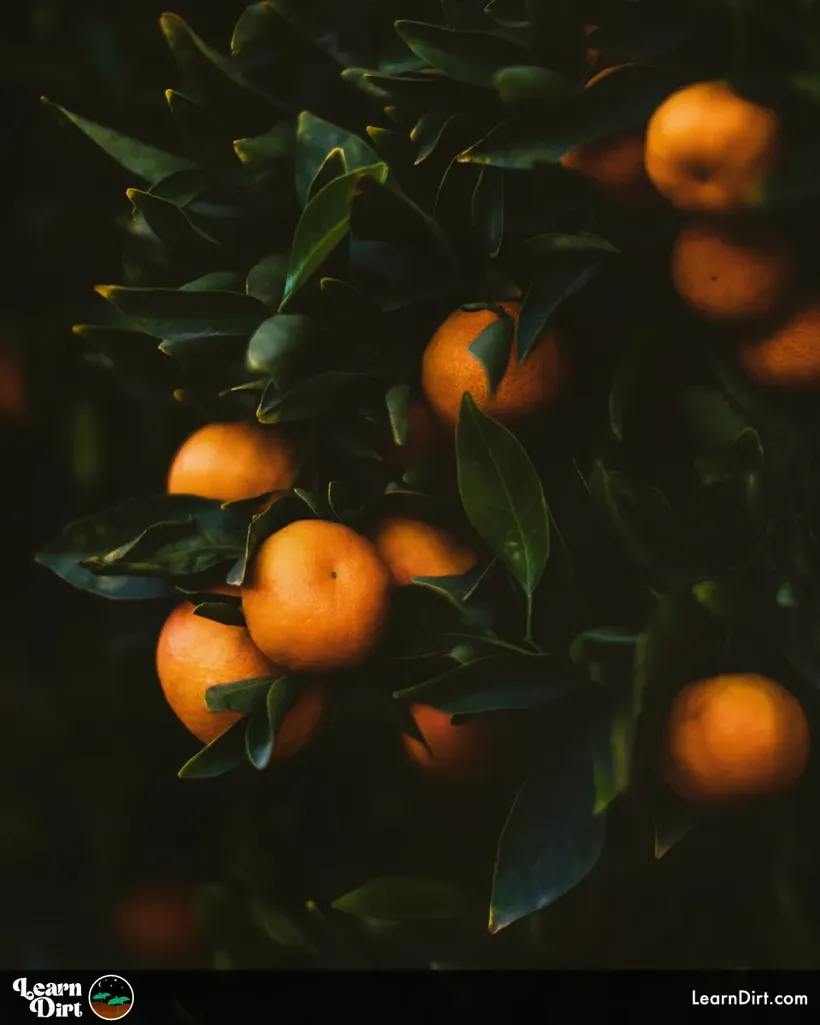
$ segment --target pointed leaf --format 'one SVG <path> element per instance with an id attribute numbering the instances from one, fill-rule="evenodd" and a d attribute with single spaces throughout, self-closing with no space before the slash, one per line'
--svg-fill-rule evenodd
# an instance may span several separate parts
<path id="1" fill-rule="evenodd" d="M 500 68 L 520 63 L 521 51 L 506 39 L 487 33 L 472 31 L 460 31 L 420 22 L 399 20 L 394 24 L 398 34 L 416 55 L 442 71 L 455 81 L 479 87 L 492 88 L 493 76 Z"/>
<path id="2" fill-rule="evenodd" d="M 257 549 L 266 538 L 288 524 L 297 520 L 312 518 L 313 513 L 309 505 L 293 492 L 285 492 L 273 499 L 264 510 L 253 518 L 248 527 L 244 553 L 227 576 L 227 583 L 232 586 L 242 587 L 248 567 Z"/>
<path id="3" fill-rule="evenodd" d="M 549 513 L 540 478 L 521 444 L 509 430 L 481 412 L 469 394 L 463 397 L 456 435 L 459 491 L 465 511 L 472 525 L 487 544 L 506 564 L 527 595 L 531 596 L 539 583 L 547 563 L 550 547 L 550 528 Z"/>
<path id="4" fill-rule="evenodd" d="M 251 371 L 268 373 L 278 388 L 284 387 L 290 382 L 292 371 L 300 356 L 304 359 L 305 351 L 313 345 L 315 331 L 313 322 L 307 316 L 282 314 L 270 318 L 262 323 L 250 340 L 247 353 L 247 365 Z"/>
<path id="5" fill-rule="evenodd" d="M 259 300 L 272 309 L 277 309 L 282 297 L 287 277 L 288 263 L 288 257 L 280 253 L 275 253 L 261 259 L 248 273 L 246 284 L 246 290 L 247 294 Z"/>
<path id="6" fill-rule="evenodd" d="M 499 842 L 492 890 L 489 931 L 496 933 L 516 921 L 553 903 L 580 883 L 594 867 L 602 853 L 605 837 L 605 816 L 594 814 L 593 765 L 588 745 L 575 743 L 551 764 L 543 766 L 523 785 L 514 802 Z"/>
<path id="7" fill-rule="evenodd" d="M 504 316 L 498 318 L 485 327 L 468 347 L 470 353 L 481 362 L 486 374 L 490 397 L 494 397 L 509 365 L 516 324 L 511 318 Z"/>
<path id="8" fill-rule="evenodd" d="M 195 755 L 178 771 L 179 779 L 207 779 L 219 777 L 229 772 L 241 764 L 245 759 L 244 738 L 246 724 L 244 720 L 239 720 Z"/>
<path id="9" fill-rule="evenodd" d="M 296 151 L 297 126 L 294 121 L 282 121 L 262 135 L 240 139 L 234 142 L 234 150 L 241 163 L 254 175 L 268 175 L 281 164 L 292 159 Z"/>
<path id="10" fill-rule="evenodd" d="M 459 115 L 444 111 L 432 111 L 422 116 L 411 131 L 410 136 L 411 140 L 418 145 L 418 151 L 415 163 L 420 164 L 429 158 L 436 149 L 451 124 L 458 119 Z"/>
<path id="11" fill-rule="evenodd" d="M 392 387 L 387 391 L 385 399 L 391 427 L 392 437 L 396 445 L 403 446 L 407 440 L 410 424 L 411 400 L 412 390 L 410 385 L 405 384 Z"/>
<path id="12" fill-rule="evenodd" d="M 311 186 L 329 154 L 336 149 L 341 149 L 348 173 L 375 166 L 379 160 L 378 154 L 369 144 L 347 130 L 328 122 L 305 110 L 299 115 L 296 138 L 297 191 L 302 204 L 306 206 Z"/>
<path id="13" fill-rule="evenodd" d="M 595 274 L 600 265 L 597 259 L 583 256 L 553 267 L 535 280 L 526 293 L 521 309 L 517 334 L 518 356 L 520 362 L 526 360 L 543 334 L 550 326 L 554 317 L 564 301 L 584 288 Z"/>
<path id="14" fill-rule="evenodd" d="M 454 715 L 471 715 L 503 710 L 536 708 L 560 699 L 577 689 L 576 680 L 551 655 L 530 655 L 508 652 L 500 653 L 471 660 L 440 676 L 394 694 L 397 700 L 422 703 Z"/>
<path id="15" fill-rule="evenodd" d="M 251 334 L 267 316 L 267 309 L 252 297 L 232 292 L 219 292 L 184 291 L 162 288 L 130 288 L 118 286 L 97 286 L 96 291 L 143 330 L 159 339 L 184 340 L 223 337 L 239 337 Z"/>
<path id="16" fill-rule="evenodd" d="M 217 242 L 191 224 L 181 209 L 172 203 L 136 189 L 129 189 L 126 194 L 137 212 L 141 215 L 152 232 L 173 252 L 180 252 L 184 254 L 203 249 L 207 252 Z"/>
<path id="17" fill-rule="evenodd" d="M 497 256 L 501 248 L 504 233 L 505 211 L 505 197 L 503 172 L 496 168 L 484 167 L 481 171 L 472 197 L 471 208 L 471 222 L 482 240 L 485 250 L 490 257 Z"/>
<path id="18" fill-rule="evenodd" d="M 509 103 L 518 103 L 535 101 L 552 104 L 567 99 L 570 94 L 570 87 L 564 78 L 558 73 L 547 68 L 535 66 L 515 66 L 500 69 L 493 77 L 493 83 L 503 101 Z"/>
<path id="19" fill-rule="evenodd" d="M 308 202 L 326 185 L 337 178 L 344 176 L 348 172 L 342 148 L 336 148 L 330 152 L 318 171 L 310 187 L 307 198 Z"/>
<path id="20" fill-rule="evenodd" d="M 384 921 L 430 920 L 460 918 L 470 914 L 473 909 L 472 901 L 450 884 L 430 879 L 410 877 L 383 877 L 372 881 L 334 901 L 331 906 L 334 910 L 360 918 Z"/>
<path id="21" fill-rule="evenodd" d="M 305 208 L 296 229 L 293 242 L 290 264 L 284 294 L 280 306 L 280 312 L 339 244 L 348 232 L 350 224 L 351 207 L 355 185 L 363 177 L 372 177 L 383 183 L 387 180 L 388 169 L 385 164 L 376 164 L 343 176 L 332 181 L 316 194 Z"/>
<path id="22" fill-rule="evenodd" d="M 211 713 L 231 712 L 246 716 L 265 705 L 267 693 L 279 677 L 269 676 L 268 677 L 249 679 L 211 686 L 205 691 L 205 704 Z"/>
<path id="23" fill-rule="evenodd" d="M 79 116 L 58 105 L 45 101 L 49 105 L 71 121 L 105 152 L 130 172 L 153 184 L 184 170 L 193 169 L 194 165 L 191 161 L 168 153 L 156 147 L 133 139 L 111 129 Z"/>
<path id="24" fill-rule="evenodd" d="M 196 605 L 193 614 L 227 626 L 242 627 L 246 625 L 243 613 L 240 607 L 223 602 L 213 601 L 207 601 Z"/>
<path id="25" fill-rule="evenodd" d="M 329 411 L 368 380 L 367 375 L 343 371 L 325 371 L 299 381 L 283 392 L 270 386 L 264 394 L 257 411 L 257 417 L 261 423 L 273 424 L 308 420 Z"/>

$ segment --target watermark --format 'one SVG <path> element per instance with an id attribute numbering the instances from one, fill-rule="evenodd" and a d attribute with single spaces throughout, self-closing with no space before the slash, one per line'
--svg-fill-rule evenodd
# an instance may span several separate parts
<path id="1" fill-rule="evenodd" d="M 38 982 L 30 985 L 27 978 L 21 977 L 14 981 L 12 990 L 28 1003 L 29 1010 L 36 1018 L 55 1018 L 59 1019 L 80 1018 L 84 1015 L 83 984 L 76 982 Z M 90 987 L 87 998 L 88 1006 L 96 1017 L 110 1020 L 124 1018 L 133 1007 L 134 995 L 131 985 L 122 977 L 115 975 L 107 975 L 100 978 Z"/>
<path id="2" fill-rule="evenodd" d="M 808 1006 L 808 997 L 804 994 L 781 994 L 773 995 L 766 992 L 760 992 L 741 989 L 734 993 L 708 994 L 698 994 L 696 990 L 692 990 L 692 1004 L 698 1006 L 706 1005 L 719 1006 Z"/>

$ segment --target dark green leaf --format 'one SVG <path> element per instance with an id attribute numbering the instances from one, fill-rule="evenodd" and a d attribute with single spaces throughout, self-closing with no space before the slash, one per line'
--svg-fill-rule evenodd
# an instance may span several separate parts
<path id="1" fill-rule="evenodd" d="M 512 169 L 531 169 L 540 164 L 554 164 L 575 148 L 619 132 L 642 127 L 664 99 L 678 86 L 646 66 L 622 66 L 593 86 L 552 110 L 514 118 L 496 127 L 482 140 L 460 155 L 458 159 L 463 162 L 485 164 Z"/>
<path id="2" fill-rule="evenodd" d="M 227 583 L 238 588 L 243 585 L 248 567 L 259 546 L 269 536 L 288 524 L 297 520 L 312 518 L 313 513 L 309 505 L 295 493 L 287 492 L 276 498 L 260 513 L 253 518 L 248 526 L 244 553 L 227 576 Z"/>
<path id="3" fill-rule="evenodd" d="M 479 658 L 462 664 L 442 675 L 410 688 L 398 692 L 393 696 L 400 700 L 422 703 L 454 715 L 477 714 L 503 710 L 536 708 L 556 701 L 570 693 L 577 687 L 577 681 L 552 656 L 506 652 Z"/>
<path id="4" fill-rule="evenodd" d="M 285 162 L 292 159 L 296 151 L 297 126 L 293 121 L 282 121 L 262 135 L 237 140 L 234 144 L 235 153 L 251 174 L 263 176 L 269 175 Z"/>
<path id="5" fill-rule="evenodd" d="M 119 286 L 98 286 L 96 291 L 143 330 L 159 339 L 188 340 L 221 337 L 238 337 L 250 334 L 267 316 L 267 309 L 254 298 L 232 292 L 204 292 L 159 288 L 127 288 Z"/>
<path id="6" fill-rule="evenodd" d="M 456 81 L 475 86 L 491 88 L 493 83 L 493 75 L 502 67 L 519 64 L 521 51 L 507 40 L 487 33 L 471 31 L 458 31 L 443 27 L 419 22 L 401 20 L 396 22 L 396 31 L 412 51 L 419 57 L 440 70 Z"/>
<path id="7" fill-rule="evenodd" d="M 331 906 L 334 910 L 360 918 L 387 921 L 428 920 L 462 918 L 472 912 L 472 902 L 462 893 L 450 884 L 430 879 L 407 877 L 383 877 L 372 881 L 334 901 Z"/>
<path id="8" fill-rule="evenodd" d="M 262 323 L 250 340 L 247 355 L 247 365 L 251 371 L 268 373 L 277 388 L 284 388 L 290 383 L 293 367 L 314 341 L 314 324 L 307 316 L 282 314 L 270 318 Z"/>
<path id="9" fill-rule="evenodd" d="M 245 627 L 245 620 L 241 607 L 221 601 L 209 600 L 196 605 L 193 614 L 227 626 Z"/>
<path id="10" fill-rule="evenodd" d="M 592 233 L 581 232 L 576 234 L 550 233 L 539 234 L 523 241 L 520 245 L 522 253 L 533 260 L 579 254 L 587 254 L 600 258 L 606 254 L 616 254 L 620 251 L 608 241 Z"/>
<path id="11" fill-rule="evenodd" d="M 532 595 L 542 576 L 548 560 L 550 547 L 550 525 L 548 509 L 540 479 L 525 450 L 511 432 L 479 410 L 471 396 L 464 395 L 456 433 L 459 490 L 465 511 L 473 526 L 488 545 L 506 564 L 527 595 Z"/>
<path id="12" fill-rule="evenodd" d="M 409 430 L 412 389 L 409 384 L 392 386 L 387 392 L 385 398 L 393 439 L 396 445 L 401 446 L 406 443 Z"/>
<path id="13" fill-rule="evenodd" d="M 470 352 L 482 365 L 485 371 L 490 397 L 494 396 L 508 368 L 515 331 L 515 322 L 505 315 L 495 320 L 485 327 L 468 347 Z"/>
<path id="14" fill-rule="evenodd" d="M 229 291 L 243 293 L 243 279 L 241 273 L 230 271 L 215 271 L 180 286 L 180 291 L 187 292 L 220 292 Z"/>
<path id="15" fill-rule="evenodd" d="M 481 171 L 472 197 L 471 208 L 471 221 L 481 240 L 488 255 L 494 257 L 498 255 L 503 241 L 505 214 L 505 191 L 503 171 L 490 167 L 483 167 Z"/>
<path id="16" fill-rule="evenodd" d="M 625 662 L 631 664 L 634 659 L 635 649 L 639 639 L 635 633 L 619 628 L 600 627 L 584 631 L 574 638 L 570 647 L 570 657 L 574 662 L 587 666 L 594 681 L 604 683 L 607 668 L 614 664 L 621 665 Z"/>
<path id="17" fill-rule="evenodd" d="M 336 148 L 330 152 L 317 172 L 309 190 L 307 200 L 308 202 L 326 185 L 337 178 L 344 176 L 348 171 L 345 161 L 344 153 L 341 148 Z"/>
<path id="18" fill-rule="evenodd" d="M 694 385 L 683 389 L 680 398 L 680 404 L 694 439 L 701 449 L 710 452 L 729 451 L 744 430 L 749 426 L 747 421 L 741 416 L 721 390 L 704 386 Z"/>
<path id="19" fill-rule="evenodd" d="M 129 542 L 156 523 L 174 521 L 187 524 L 191 517 L 206 511 L 218 509 L 218 504 L 207 500 L 176 495 L 164 495 L 131 500 L 110 510 L 83 518 L 68 525 L 59 537 L 41 550 L 37 556 L 37 561 L 77 588 L 105 597 L 127 599 L 159 597 L 174 592 L 164 580 L 114 576 L 97 576 L 82 565 L 90 559 L 103 556 Z"/>
<path id="20" fill-rule="evenodd" d="M 260 899 L 254 899 L 250 906 L 254 921 L 273 942 L 282 947 L 305 950 L 310 953 L 315 953 L 314 946 L 302 926 L 296 918 L 286 913 L 268 901 Z"/>
<path id="21" fill-rule="evenodd" d="M 528 28 L 530 24 L 527 8 L 526 0 L 489 0 L 485 8 L 486 13 L 499 24 L 514 28 Z"/>
<path id="22" fill-rule="evenodd" d="M 517 333 L 518 358 L 521 363 L 527 358 L 547 329 L 564 301 L 584 288 L 595 274 L 600 265 L 596 254 L 571 257 L 561 264 L 555 265 L 536 279 L 529 288 L 522 304 Z"/>
<path id="23" fill-rule="evenodd" d="M 288 258 L 281 253 L 274 253 L 262 259 L 249 271 L 246 284 L 246 292 L 272 309 L 277 309 L 282 297 L 287 277 L 288 263 Z"/>
<path id="24" fill-rule="evenodd" d="M 231 712 L 246 716 L 265 706 L 267 693 L 278 678 L 273 676 L 244 680 L 211 686 L 205 691 L 205 704 L 211 713 Z"/>
<path id="25" fill-rule="evenodd" d="M 452 576 L 426 577 L 422 576 L 414 578 L 413 583 L 437 591 L 449 600 L 460 606 L 469 600 L 495 565 L 496 560 L 494 559 L 482 565 L 478 565 L 465 574 Z"/>
<path id="26" fill-rule="evenodd" d="M 278 28 L 273 10 L 268 2 L 252 3 L 243 11 L 234 28 L 231 40 L 231 53 L 235 55 L 245 53 L 267 44 L 270 37 Z"/>
<path id="27" fill-rule="evenodd" d="M 326 371 L 300 381 L 284 392 L 272 387 L 266 390 L 258 409 L 257 416 L 260 422 L 270 424 L 299 421 L 309 419 L 327 412 L 367 380 L 364 374 L 341 371 Z"/>
<path id="28" fill-rule="evenodd" d="M 179 779 L 210 779 L 226 774 L 241 764 L 245 758 L 244 737 L 246 725 L 244 720 L 239 720 L 195 755 L 178 771 Z"/>
<path id="29" fill-rule="evenodd" d="M 215 160 L 225 163 L 225 156 L 231 157 L 231 150 L 223 135 L 218 132 L 210 115 L 206 109 L 182 93 L 168 89 L 165 96 L 175 122 L 177 129 L 189 152 L 196 154 L 205 162 Z"/>
<path id="30" fill-rule="evenodd" d="M 695 466 L 703 485 L 710 485 L 718 483 L 735 482 L 746 483 L 750 476 L 764 470 L 765 461 L 762 443 L 759 435 L 753 428 L 749 427 L 742 430 L 733 443 L 723 450 L 699 458 Z"/>
<path id="31" fill-rule="evenodd" d="M 363 177 L 372 177 L 384 184 L 389 171 L 385 164 L 375 164 L 367 168 L 357 170 L 334 180 L 324 187 L 306 206 L 295 232 L 288 275 L 280 307 L 281 311 L 344 238 L 349 229 L 354 187 Z"/>
<path id="32" fill-rule="evenodd" d="M 311 187 L 320 169 L 333 149 L 341 149 L 348 173 L 373 167 L 379 163 L 379 156 L 369 144 L 347 130 L 327 122 L 306 110 L 299 115 L 296 140 L 296 174 L 297 190 L 302 204 L 306 206 Z"/>
<path id="33" fill-rule="evenodd" d="M 126 194 L 136 210 L 144 219 L 149 228 L 172 253 L 190 254 L 191 252 L 203 249 L 207 252 L 210 247 L 216 244 L 214 240 L 192 225 L 181 209 L 172 203 L 136 189 L 129 189 Z"/>
<path id="34" fill-rule="evenodd" d="M 191 169 L 195 166 L 187 159 L 170 154 L 151 145 L 135 140 L 73 113 L 58 105 L 46 101 L 54 109 L 58 111 L 72 122 L 110 156 L 130 172 L 147 181 L 154 184 L 180 171 Z"/>
<path id="35" fill-rule="evenodd" d="M 494 75 L 493 82 L 502 100 L 509 103 L 516 103 L 536 101 L 552 104 L 566 99 L 570 94 L 570 88 L 561 75 L 549 69 L 535 66 L 517 66 L 503 68 Z"/>
<path id="36" fill-rule="evenodd" d="M 605 816 L 594 814 L 595 797 L 591 754 L 586 744 L 573 743 L 551 764 L 544 765 L 523 785 L 514 802 L 500 839 L 493 881 L 489 927 L 490 932 L 496 933 L 518 920 L 553 903 L 581 882 L 595 866 L 603 850 L 606 829 Z"/>
<path id="37" fill-rule="evenodd" d="M 457 119 L 459 115 L 450 113 L 446 111 L 432 111 L 422 116 L 411 131 L 410 139 L 418 145 L 418 151 L 415 163 L 420 164 L 431 156 L 442 139 L 449 125 Z"/>

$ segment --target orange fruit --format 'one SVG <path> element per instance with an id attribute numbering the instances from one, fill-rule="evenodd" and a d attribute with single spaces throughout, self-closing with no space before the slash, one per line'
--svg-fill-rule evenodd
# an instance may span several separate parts
<path id="1" fill-rule="evenodd" d="M 282 675 L 282 671 L 258 650 L 244 627 L 229 626 L 195 615 L 193 604 L 181 603 L 169 616 L 160 633 L 156 657 L 157 672 L 166 700 L 184 726 L 204 744 L 209 744 L 243 716 L 233 712 L 211 712 L 204 701 L 208 687 L 243 680 Z M 324 698 L 319 686 L 305 687 L 297 702 L 284 718 L 273 750 L 273 760 L 285 760 L 302 749 L 316 732 L 324 710 Z M 220 588 L 219 592 L 238 594 L 238 589 Z"/>
<path id="2" fill-rule="evenodd" d="M 478 558 L 472 547 L 463 543 L 451 532 L 420 520 L 397 516 L 383 519 L 375 531 L 374 540 L 376 547 L 389 568 L 397 585 L 410 584 L 415 577 L 457 576 L 465 574 L 477 564 Z"/>
<path id="3" fill-rule="evenodd" d="M 242 592 L 243 609 L 250 634 L 257 646 L 269 657 L 289 671 L 327 671 L 353 668 L 363 663 L 377 647 L 387 617 L 392 582 L 390 572 L 374 545 L 348 526 L 316 519 L 293 522 L 269 537 L 258 550 Z"/>
<path id="4" fill-rule="evenodd" d="M 231 423 L 213 423 L 203 426 L 188 437 L 176 453 L 169 471 L 167 487 L 168 493 L 194 495 L 227 503 L 249 499 L 290 488 L 299 468 L 299 455 L 292 441 L 279 428 L 241 422 Z"/>
<path id="5" fill-rule="evenodd" d="M 772 313 L 785 295 L 794 278 L 795 268 L 791 252 L 785 241 L 770 231 L 706 220 L 700 220 L 683 227 L 676 240 L 671 257 L 671 274 L 676 290 L 693 310 L 709 319 L 720 320 L 761 318 Z"/>
<path id="6" fill-rule="evenodd" d="M 727 213 L 759 205 L 766 181 L 775 164 L 779 148 L 780 123 L 776 112 L 737 95 L 723 82 L 701 82 L 686 87 L 673 94 L 658 107 L 648 124 L 646 138 L 646 170 L 657 190 L 677 208 L 690 212 Z"/>
<path id="7" fill-rule="evenodd" d="M 810 744 L 807 718 L 800 704 L 781 684 L 754 673 L 721 676 L 689 684 L 678 693 L 669 712 L 666 752 L 662 762 L 663 773 L 669 784 L 681 797 L 693 803 L 717 803 L 775 793 L 793 785 L 806 769 Z"/>
<path id="8" fill-rule="evenodd" d="M 802 389 L 812 389 L 820 387 L 820 303 L 813 301 L 804 303 L 764 337 L 748 341 L 741 345 L 738 352 L 738 360 L 741 368 L 750 379 L 763 386 Z"/>
<path id="9" fill-rule="evenodd" d="M 402 472 L 423 462 L 443 439 L 440 423 L 435 419 L 426 402 L 415 397 L 410 403 L 408 415 L 408 431 L 403 445 L 398 445 L 390 433 L 380 447 L 379 454 L 386 465 L 393 469 Z"/>
<path id="10" fill-rule="evenodd" d="M 615 201 L 634 206 L 643 206 L 656 197 L 645 168 L 645 132 L 641 129 L 621 132 L 576 147 L 561 158 L 560 163 L 564 168 L 575 172 L 596 183 L 601 192 Z M 600 71 L 588 81 L 586 88 L 592 87 L 608 76 L 624 67 L 634 66 L 635 62 L 608 67 Z"/>
<path id="11" fill-rule="evenodd" d="M 165 960 L 189 956 L 199 948 L 201 940 L 197 926 L 194 894 L 181 887 L 148 885 L 140 888 L 123 899 L 116 908 L 114 924 L 116 935 L 128 953 L 141 959 Z"/>
<path id="12" fill-rule="evenodd" d="M 450 714 L 423 704 L 413 704 L 410 709 L 418 727 L 427 742 L 427 746 L 403 732 L 401 736 L 403 746 L 413 762 L 432 777 L 447 782 L 464 784 L 485 781 L 493 775 L 496 738 L 495 731 L 487 717 L 477 716 L 459 725 L 452 725 Z"/>
<path id="13" fill-rule="evenodd" d="M 486 373 L 482 363 L 468 349 L 483 330 L 500 318 L 494 310 L 465 311 L 456 309 L 435 332 L 425 350 L 422 362 L 422 388 L 432 409 L 446 425 L 456 426 L 463 395 L 469 392 L 478 406 L 487 414 L 503 422 L 517 421 L 552 407 L 568 380 L 568 357 L 564 340 L 555 330 L 547 330 L 538 341 L 523 364 L 518 361 L 516 346 L 512 346 L 508 367 L 494 396 L 490 396 Z M 499 304 L 517 323 L 521 308 L 518 302 L 503 302 Z"/>

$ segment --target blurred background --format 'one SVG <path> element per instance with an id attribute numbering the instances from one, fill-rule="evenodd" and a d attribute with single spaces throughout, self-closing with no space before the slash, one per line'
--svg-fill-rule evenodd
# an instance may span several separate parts
<path id="1" fill-rule="evenodd" d="M 122 280 L 121 245 L 129 216 L 124 173 L 75 130 L 62 124 L 39 100 L 42 95 L 97 120 L 154 141 L 173 134 L 163 94 L 175 81 L 171 57 L 158 27 L 161 3 L 144 0 L 115 5 L 105 0 L 22 0 L 4 13 L 0 39 L 0 107 L 5 171 L 0 289 L 0 524 L 5 564 L 0 631 L 0 908 L 0 964 L 10 968 L 154 964 L 166 966 L 204 963 L 190 921 L 190 891 L 198 883 L 222 876 L 226 830 L 214 828 L 224 788 L 191 786 L 176 779 L 177 768 L 198 746 L 166 710 L 152 667 L 154 639 L 167 609 L 164 604 L 107 602 L 76 592 L 34 564 L 33 553 L 67 522 L 136 494 L 164 490 L 164 466 L 191 424 L 171 397 L 165 405 L 122 390 L 104 370 L 81 359 L 71 325 L 97 318 L 102 303 L 92 286 Z M 206 39 L 224 47 L 243 2 L 179 3 L 175 7 Z"/>

